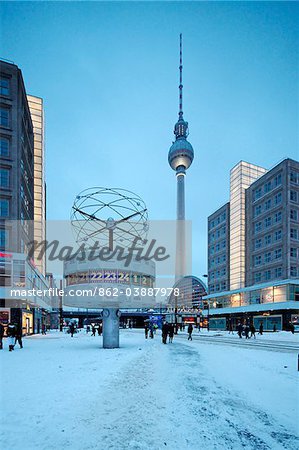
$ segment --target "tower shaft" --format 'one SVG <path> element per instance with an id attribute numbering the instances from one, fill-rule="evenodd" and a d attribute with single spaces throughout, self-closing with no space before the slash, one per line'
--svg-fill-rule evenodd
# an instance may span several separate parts
<path id="1" fill-rule="evenodd" d="M 176 236 L 176 255 L 175 278 L 176 281 L 182 277 L 186 275 L 186 254 L 185 217 L 185 173 L 178 173 L 176 179 L 177 177 L 177 213 Z"/>

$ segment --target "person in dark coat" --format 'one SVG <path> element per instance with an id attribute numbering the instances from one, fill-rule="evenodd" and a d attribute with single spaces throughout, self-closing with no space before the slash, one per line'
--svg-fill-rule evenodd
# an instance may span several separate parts
<path id="1" fill-rule="evenodd" d="M 254 336 L 254 339 L 256 339 L 256 334 L 255 336 L 256 330 L 256 329 L 253 323 L 252 322 L 250 326 L 251 338 Z"/>
<path id="2" fill-rule="evenodd" d="M 294 334 L 295 330 L 294 324 L 291 322 L 289 322 L 289 328 L 292 334 Z"/>
<path id="3" fill-rule="evenodd" d="M 4 327 L 3 323 L 0 323 L 0 349 L 3 349 L 3 343 L 4 331 Z"/>
<path id="4" fill-rule="evenodd" d="M 193 328 L 192 324 L 190 323 L 188 327 L 188 340 L 192 340 L 192 336 Z"/>
<path id="5" fill-rule="evenodd" d="M 168 325 L 166 321 L 162 326 L 162 340 L 163 344 L 167 344 L 168 327 Z"/>
<path id="6" fill-rule="evenodd" d="M 69 327 L 69 332 L 70 330 L 71 337 L 73 337 L 75 331 L 75 327 L 74 323 L 71 323 Z"/>
<path id="7" fill-rule="evenodd" d="M 46 325 L 44 322 L 42 325 L 42 335 L 46 335 Z"/>
<path id="8" fill-rule="evenodd" d="M 263 335 L 263 322 L 260 322 L 259 333 L 261 335 Z"/>
<path id="9" fill-rule="evenodd" d="M 23 348 L 22 337 L 23 333 L 22 332 L 22 328 L 21 324 L 17 324 L 15 325 L 16 331 L 15 338 L 15 342 L 14 346 L 18 341 L 18 343 L 21 349 Z"/>
<path id="10" fill-rule="evenodd" d="M 248 323 L 246 323 L 244 331 L 245 333 L 245 338 L 248 339 L 250 338 L 249 335 L 250 328 Z"/>
<path id="11" fill-rule="evenodd" d="M 173 342 L 174 332 L 174 326 L 173 324 L 169 324 L 168 331 L 169 339 L 169 343 L 172 343 Z"/>
<path id="12" fill-rule="evenodd" d="M 96 334 L 96 329 L 94 325 L 92 325 L 92 335 L 90 336 L 95 336 Z"/>
<path id="13" fill-rule="evenodd" d="M 237 325 L 237 330 L 239 338 L 242 338 L 242 334 L 243 328 L 241 323 L 239 321 Z"/>
<path id="14" fill-rule="evenodd" d="M 16 328 L 14 324 L 10 323 L 9 323 L 7 327 L 7 335 L 9 346 L 9 351 L 13 351 L 14 349 L 16 333 Z"/>
<path id="15" fill-rule="evenodd" d="M 147 323 L 145 323 L 144 332 L 145 330 L 145 338 L 148 339 L 148 336 L 149 328 Z"/>
<path id="16" fill-rule="evenodd" d="M 151 323 L 149 327 L 150 337 L 152 340 L 154 337 L 154 325 Z"/>

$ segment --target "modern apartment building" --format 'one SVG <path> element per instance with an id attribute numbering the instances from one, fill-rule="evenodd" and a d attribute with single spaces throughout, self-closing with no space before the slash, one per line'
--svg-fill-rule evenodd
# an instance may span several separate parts
<path id="1" fill-rule="evenodd" d="M 224 205 L 208 217 L 208 283 L 209 293 L 218 292 L 229 289 L 237 289 L 245 286 L 245 191 L 251 184 L 266 172 L 266 169 L 243 161 L 241 161 L 230 171 L 230 201 Z"/>
<path id="2" fill-rule="evenodd" d="M 246 286 L 250 286 L 258 283 L 288 279 L 299 279 L 299 273 L 299 163 L 290 159 L 286 159 L 275 167 L 264 176 L 252 184 L 246 191 Z"/>
<path id="3" fill-rule="evenodd" d="M 209 303 L 210 328 L 226 328 L 229 321 L 235 323 L 240 320 L 250 320 L 258 326 L 262 321 L 265 329 L 283 329 L 287 329 L 290 321 L 295 322 L 299 320 L 299 162 L 287 158 L 269 171 L 254 165 L 241 162 L 231 170 L 230 202 L 208 217 L 208 277 L 209 294 L 203 300 Z M 224 283 L 224 262 L 221 253 L 215 255 L 215 251 L 221 252 L 221 246 L 230 249 L 227 253 L 228 261 L 225 269 L 229 274 Z M 225 211 L 228 216 L 224 222 Z M 225 232 L 225 226 L 229 231 Z"/>
<path id="4" fill-rule="evenodd" d="M 21 70 L 13 63 L 5 61 L 0 61 L 0 320 L 5 324 L 9 320 L 22 323 L 24 333 L 32 333 L 38 331 L 50 308 L 50 299 L 46 297 L 39 298 L 10 296 L 11 290 L 16 288 L 31 289 L 35 287 L 46 289 L 50 284 L 45 276 L 45 267 L 42 260 L 39 268 L 34 261 L 27 258 L 27 242 L 32 241 L 39 228 L 34 228 L 34 219 L 44 216 L 45 207 L 43 161 L 43 124 L 42 101 L 34 97 L 29 97 L 30 107 L 28 101 L 23 78 Z"/>
<path id="5" fill-rule="evenodd" d="M 208 219 L 208 282 L 209 292 L 217 292 L 229 289 L 230 283 L 230 267 L 229 263 L 230 257 L 230 203 L 228 202 L 212 214 Z"/>

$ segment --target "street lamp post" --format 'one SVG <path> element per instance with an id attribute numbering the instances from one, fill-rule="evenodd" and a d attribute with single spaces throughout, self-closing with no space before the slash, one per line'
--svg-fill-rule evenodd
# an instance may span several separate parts
<path id="1" fill-rule="evenodd" d="M 208 298 L 208 308 L 207 323 L 207 330 L 209 333 L 210 325 L 209 323 L 210 319 L 210 303 Z M 207 278 L 207 286 L 208 284 L 208 274 L 204 274 L 203 277 Z"/>

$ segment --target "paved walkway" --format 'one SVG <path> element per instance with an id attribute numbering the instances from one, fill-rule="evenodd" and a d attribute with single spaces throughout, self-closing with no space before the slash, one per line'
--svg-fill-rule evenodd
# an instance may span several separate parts
<path id="1" fill-rule="evenodd" d="M 3 447 L 12 450 L 50 450 L 60 448 L 70 448 L 74 450 L 105 449 L 145 449 L 158 450 L 166 448 L 193 449 L 204 448 L 208 450 L 221 449 L 295 449 L 298 408 L 295 391 L 297 373 L 293 366 L 293 355 L 254 351 L 238 348 L 207 345 L 176 338 L 173 344 L 162 345 L 159 335 L 153 340 L 145 340 L 142 332 L 123 330 L 121 334 L 122 349 L 104 350 L 100 348 L 101 338 L 78 334 L 73 338 L 56 332 L 46 336 L 35 336 L 25 339 L 24 349 L 9 353 L 6 349 L 0 356 L 2 360 L 1 416 Z"/>

